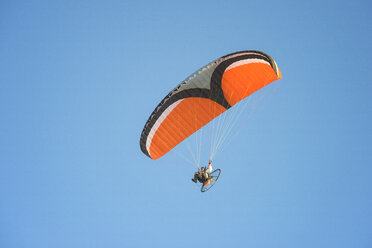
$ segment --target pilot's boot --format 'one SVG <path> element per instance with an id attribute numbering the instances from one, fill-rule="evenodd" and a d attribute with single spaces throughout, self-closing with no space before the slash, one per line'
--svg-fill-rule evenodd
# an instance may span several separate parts
<path id="1" fill-rule="evenodd" d="M 197 180 L 194 178 L 191 180 L 195 183 L 197 183 Z"/>

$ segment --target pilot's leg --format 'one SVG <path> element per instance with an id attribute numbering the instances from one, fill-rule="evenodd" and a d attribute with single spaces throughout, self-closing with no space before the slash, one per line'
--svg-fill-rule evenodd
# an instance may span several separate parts
<path id="1" fill-rule="evenodd" d="M 197 179 L 198 177 L 196 173 L 195 172 L 194 177 L 192 180 L 194 183 L 197 183 Z"/>

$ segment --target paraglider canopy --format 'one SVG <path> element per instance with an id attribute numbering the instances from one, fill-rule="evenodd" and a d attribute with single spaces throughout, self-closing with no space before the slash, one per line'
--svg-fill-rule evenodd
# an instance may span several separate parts
<path id="1" fill-rule="evenodd" d="M 210 63 L 194 73 L 187 78 L 166 96 L 155 109 L 149 118 L 141 134 L 140 143 L 141 150 L 148 156 L 153 159 L 158 159 L 168 152 L 189 136 L 240 101 L 263 87 L 280 78 L 281 74 L 274 60 L 268 55 L 262 52 L 250 50 L 238 52 L 224 56 Z"/>

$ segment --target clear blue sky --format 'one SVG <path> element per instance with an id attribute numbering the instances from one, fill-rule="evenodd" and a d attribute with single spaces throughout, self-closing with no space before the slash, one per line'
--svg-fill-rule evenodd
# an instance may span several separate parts
<path id="1" fill-rule="evenodd" d="M 372 110 L 372 2 L 367 0 L 343 1 L 126 1 L 18 1 L 2 0 L 0 7 L 0 246 L 5 248 L 128 247 L 258 247 L 312 248 L 317 247 L 372 247 Z M 212 190 L 204 194 L 190 180 L 194 169 L 173 152 L 154 162 L 139 151 L 139 139 L 143 127 L 152 110 L 168 92 L 191 73 L 212 60 L 229 53 L 249 49 L 261 50 L 271 55 L 277 62 L 283 74 L 280 85 L 234 140 L 214 161 L 214 166 L 222 169 L 221 178 Z"/>

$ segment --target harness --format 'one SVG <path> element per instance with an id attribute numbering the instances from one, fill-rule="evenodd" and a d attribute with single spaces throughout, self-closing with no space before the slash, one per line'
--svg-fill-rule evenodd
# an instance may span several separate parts
<path id="1" fill-rule="evenodd" d="M 199 172 L 197 177 L 199 182 L 203 183 L 207 181 L 209 178 L 209 176 L 207 172 L 205 170 L 204 172 L 200 171 Z"/>

